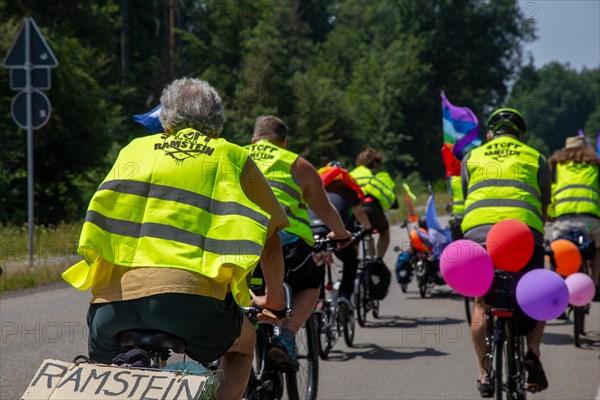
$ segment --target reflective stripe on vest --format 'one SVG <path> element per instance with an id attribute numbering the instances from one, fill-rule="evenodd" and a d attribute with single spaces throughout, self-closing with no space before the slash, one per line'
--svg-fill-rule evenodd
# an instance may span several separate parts
<path id="1" fill-rule="evenodd" d="M 466 165 L 469 175 L 469 185 L 465 203 L 466 209 L 464 218 L 461 226 L 463 233 L 476 226 L 495 223 L 505 219 L 516 219 L 544 234 L 542 218 L 541 192 L 538 182 L 540 152 L 509 136 L 501 136 L 471 151 Z"/>
<path id="2" fill-rule="evenodd" d="M 291 168 L 295 161 L 298 159 L 299 155 L 273 144 L 266 140 L 258 141 L 260 142 L 245 146 L 258 167 L 262 172 L 272 188 L 274 193 L 282 206 L 291 225 L 283 230 L 289 233 L 295 235 L 301 238 L 310 245 L 314 244 L 314 240 L 310 225 L 308 212 L 303 198 L 301 189 L 294 180 L 291 173 Z"/>
<path id="3" fill-rule="evenodd" d="M 356 179 L 365 195 L 369 195 L 375 197 L 381 205 L 384 211 L 390 209 L 396 200 L 395 187 L 395 183 L 387 172 L 381 171 L 374 175 L 370 169 L 364 166 L 359 166 L 350 172 L 350 175 Z"/>
<path id="4" fill-rule="evenodd" d="M 462 184 L 460 176 L 452 176 L 448 179 L 450 179 L 450 185 L 452 196 L 452 213 L 457 214 L 463 214 L 465 210 L 465 203 L 463 195 Z"/>
<path id="5" fill-rule="evenodd" d="M 163 267 L 189 270 L 219 282 L 230 282 L 230 290 L 239 304 L 249 304 L 250 298 L 245 277 L 253 271 L 258 262 L 265 242 L 270 216 L 247 198 L 240 184 L 240 175 L 248 156 L 245 150 L 222 139 L 211 139 L 191 129 L 185 129 L 174 135 L 153 135 L 134 140 L 121 151 L 113 169 L 94 195 L 90 203 L 82 231 L 78 251 L 92 264 L 100 257 L 113 264 L 130 267 Z"/>
<path id="6" fill-rule="evenodd" d="M 569 214 L 589 214 L 600 218 L 600 192 L 598 187 L 599 171 L 598 166 L 585 163 L 565 162 L 567 163 L 559 163 L 556 167 L 556 185 L 553 186 L 553 217 Z"/>

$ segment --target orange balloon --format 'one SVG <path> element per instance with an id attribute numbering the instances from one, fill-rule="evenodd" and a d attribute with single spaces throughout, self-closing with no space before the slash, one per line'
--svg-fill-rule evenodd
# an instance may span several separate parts
<path id="1" fill-rule="evenodd" d="M 517 272 L 523 268 L 530 260 L 534 250 L 534 238 L 530 228 L 521 221 L 513 219 L 508 219 L 496 223 L 489 231 L 486 241 L 486 248 L 495 267 L 499 269 L 511 272 Z"/>
<path id="2" fill-rule="evenodd" d="M 416 251 L 429 252 L 429 248 L 423 242 L 421 238 L 415 229 L 411 230 L 410 235 L 411 244 Z M 428 232 L 424 229 L 419 227 L 418 229 L 422 232 L 426 234 Z"/>
<path id="3" fill-rule="evenodd" d="M 554 253 L 554 258 L 556 266 L 556 272 L 562 276 L 565 277 L 579 271 L 581 265 L 582 259 L 581 255 L 577 246 L 569 240 L 563 239 L 559 239 L 551 242 L 550 246 Z"/>

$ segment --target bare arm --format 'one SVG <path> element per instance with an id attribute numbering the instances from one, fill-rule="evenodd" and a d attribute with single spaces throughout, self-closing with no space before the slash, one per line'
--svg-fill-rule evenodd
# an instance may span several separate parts
<path id="1" fill-rule="evenodd" d="M 265 296 L 254 297 L 254 303 L 261 308 L 266 308 L 272 310 L 281 310 L 285 308 L 285 304 L 283 300 L 284 259 L 282 253 L 282 245 L 278 234 L 273 234 L 267 239 L 260 261 L 260 265 L 262 270 L 265 283 Z"/>
<path id="2" fill-rule="evenodd" d="M 366 214 L 363 209 L 361 204 L 358 205 L 353 207 L 352 206 L 352 210 L 353 214 L 365 229 L 369 230 L 372 228 L 369 220 Z"/>
<path id="3" fill-rule="evenodd" d="M 292 169 L 292 176 L 301 189 L 303 194 L 304 199 L 308 205 L 315 213 L 334 233 L 334 239 L 343 239 L 347 238 L 351 235 L 345 228 L 342 220 L 336 209 L 332 205 L 327 196 L 320 177 L 317 171 L 308 161 L 299 156 Z"/>

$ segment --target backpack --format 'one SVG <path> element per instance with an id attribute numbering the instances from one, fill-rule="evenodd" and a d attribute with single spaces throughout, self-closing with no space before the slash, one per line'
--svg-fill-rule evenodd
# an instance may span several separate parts
<path id="1" fill-rule="evenodd" d="M 367 268 L 369 279 L 368 283 L 369 291 L 369 297 L 375 300 L 383 300 L 387 295 L 391 280 L 391 273 L 385 264 L 379 258 L 367 264 Z"/>

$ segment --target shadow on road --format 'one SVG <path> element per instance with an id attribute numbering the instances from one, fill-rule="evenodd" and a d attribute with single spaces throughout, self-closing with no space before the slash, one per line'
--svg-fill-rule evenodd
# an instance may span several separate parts
<path id="1" fill-rule="evenodd" d="M 366 322 L 366 328 L 405 328 L 421 326 L 442 325 L 468 325 L 465 320 L 443 317 L 408 318 L 395 315 L 380 315 L 378 319 L 369 321 Z"/>
<path id="2" fill-rule="evenodd" d="M 347 361 L 359 358 L 371 360 L 405 360 L 420 357 L 432 357 L 445 356 L 450 354 L 435 349 L 431 347 L 388 347 L 384 348 L 378 345 L 371 343 L 356 343 L 353 348 L 345 351 L 335 350 L 330 353 L 328 361 Z"/>
<path id="3" fill-rule="evenodd" d="M 559 345 L 569 345 L 574 346 L 574 339 L 572 334 L 567 334 L 548 332 L 544 332 L 543 341 L 544 344 Z M 588 331 L 585 335 L 581 337 L 581 345 L 580 349 L 589 350 L 593 350 L 597 351 L 600 350 L 600 331 Z"/>

